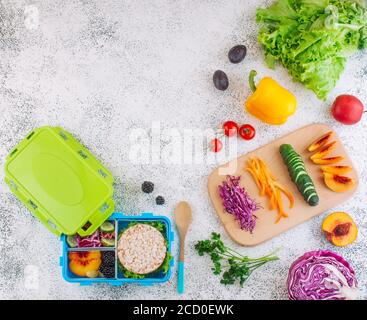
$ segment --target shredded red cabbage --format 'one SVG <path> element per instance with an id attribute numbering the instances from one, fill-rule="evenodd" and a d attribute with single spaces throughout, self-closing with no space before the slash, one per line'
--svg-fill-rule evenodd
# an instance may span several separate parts
<path id="1" fill-rule="evenodd" d="M 77 243 L 77 247 L 101 247 L 102 245 L 100 239 L 100 234 L 99 230 L 97 230 L 91 235 L 86 237 L 82 237 L 77 234 L 75 238 L 76 238 Z"/>
<path id="2" fill-rule="evenodd" d="M 223 184 L 218 186 L 220 196 L 222 200 L 225 210 L 229 213 L 235 216 L 236 220 L 238 220 L 241 229 L 252 232 L 256 225 L 256 221 L 257 217 L 254 215 L 254 211 L 258 210 L 260 208 L 258 204 L 252 199 L 250 197 L 243 187 L 239 186 L 240 177 L 231 176 L 227 176 L 227 180 L 222 183 Z"/>
<path id="3" fill-rule="evenodd" d="M 115 238 L 115 234 L 114 232 L 110 232 L 110 233 L 100 231 L 100 237 L 102 238 L 109 239 L 113 239 Z"/>
<path id="4" fill-rule="evenodd" d="M 114 239 L 115 237 L 115 233 L 113 232 L 109 233 L 96 230 L 91 236 L 82 237 L 76 233 L 75 238 L 77 242 L 77 247 L 102 247 L 101 239 L 103 238 L 108 239 Z"/>
<path id="5" fill-rule="evenodd" d="M 354 271 L 350 264 L 340 256 L 333 252 L 328 250 L 309 251 L 300 257 L 291 265 L 288 276 L 287 283 L 289 298 L 293 300 L 353 300 L 358 298 L 358 293 L 357 282 Z"/>

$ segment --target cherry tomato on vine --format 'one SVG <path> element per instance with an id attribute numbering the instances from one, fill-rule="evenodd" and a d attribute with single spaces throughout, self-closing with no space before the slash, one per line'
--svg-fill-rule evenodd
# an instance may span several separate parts
<path id="1" fill-rule="evenodd" d="M 223 146 L 222 142 L 217 138 L 216 138 L 212 140 L 211 141 L 209 145 L 210 150 L 216 153 L 222 150 Z"/>
<path id="2" fill-rule="evenodd" d="M 239 129 L 239 135 L 245 140 L 250 140 L 254 138 L 256 133 L 254 127 L 249 124 L 243 124 Z"/>
<path id="3" fill-rule="evenodd" d="M 239 129 L 237 123 L 233 121 L 226 121 L 223 125 L 224 134 L 228 137 L 232 137 L 237 135 Z"/>

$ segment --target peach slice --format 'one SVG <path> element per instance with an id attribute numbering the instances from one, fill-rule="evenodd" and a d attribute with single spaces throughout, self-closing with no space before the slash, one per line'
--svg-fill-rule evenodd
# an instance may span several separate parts
<path id="1" fill-rule="evenodd" d="M 78 276 L 82 277 L 86 277 L 88 272 L 94 271 L 98 271 L 101 264 L 101 259 L 92 259 L 85 261 L 75 260 L 71 260 L 69 264 L 69 268 L 72 273 Z"/>
<path id="2" fill-rule="evenodd" d="M 341 212 L 336 212 L 331 214 L 324 220 L 322 225 L 322 229 L 326 236 L 327 240 L 336 246 L 344 246 L 348 245 L 352 243 L 356 240 L 358 233 L 358 229 L 355 223 L 351 217 L 347 213 Z"/>
<path id="3" fill-rule="evenodd" d="M 311 160 L 323 158 L 324 157 L 331 153 L 336 147 L 336 141 L 333 141 L 325 146 L 319 151 L 314 154 L 310 157 Z"/>
<path id="4" fill-rule="evenodd" d="M 334 132 L 330 131 L 320 137 L 316 140 L 308 147 L 308 151 L 311 152 L 315 151 L 326 144 L 329 140 L 333 133 Z"/>
<path id="5" fill-rule="evenodd" d="M 321 170 L 328 173 L 335 174 L 339 175 L 349 173 L 352 169 L 352 167 L 348 166 L 321 166 Z"/>
<path id="6" fill-rule="evenodd" d="M 75 251 L 69 252 L 68 256 L 70 260 L 76 260 L 85 261 L 93 259 L 100 259 L 101 257 L 101 252 L 98 250 L 95 250 L 91 251 Z"/>
<path id="7" fill-rule="evenodd" d="M 355 184 L 355 180 L 351 178 L 330 173 L 324 172 L 324 181 L 328 188 L 331 190 L 335 192 L 344 192 L 349 190 L 353 188 Z"/>
<path id="8" fill-rule="evenodd" d="M 336 156 L 334 157 L 325 158 L 319 159 L 320 158 L 312 159 L 312 160 L 315 164 L 324 165 L 328 165 L 337 163 L 343 160 L 345 158 L 341 156 Z"/>
<path id="9" fill-rule="evenodd" d="M 80 277 L 85 277 L 91 272 L 98 271 L 100 266 L 102 262 L 101 257 L 101 251 L 82 251 L 78 252 L 74 252 L 69 252 L 68 256 L 69 260 L 69 268 L 72 273 Z"/>

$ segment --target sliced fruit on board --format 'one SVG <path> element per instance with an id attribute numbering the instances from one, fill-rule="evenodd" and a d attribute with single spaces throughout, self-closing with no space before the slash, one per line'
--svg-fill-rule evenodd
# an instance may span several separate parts
<path id="1" fill-rule="evenodd" d="M 334 156 L 336 157 L 331 157 L 319 159 L 320 158 L 314 159 L 311 160 L 316 164 L 322 165 L 326 165 L 335 164 L 345 159 L 341 156 Z"/>
<path id="2" fill-rule="evenodd" d="M 358 185 L 358 173 L 355 169 L 349 156 L 338 136 L 336 130 L 329 142 L 334 140 L 338 141 L 336 150 L 329 157 L 342 156 L 346 159 L 340 165 L 348 165 L 353 168 L 352 172 L 347 175 L 355 179 L 355 184 L 354 188 L 347 192 L 335 193 L 329 190 L 326 186 L 323 180 L 323 176 L 319 166 L 314 165 L 309 158 L 310 154 L 307 149 L 308 144 L 318 136 L 333 130 L 328 126 L 320 124 L 313 124 L 274 141 L 264 146 L 250 152 L 242 155 L 228 163 L 223 164 L 215 169 L 210 175 L 208 181 L 208 186 L 209 194 L 216 212 L 229 236 L 238 244 L 246 246 L 253 246 L 264 242 L 308 220 L 326 212 L 351 198 Z M 248 160 L 255 157 L 260 157 L 269 165 L 269 169 L 277 175 L 278 181 L 291 190 L 295 199 L 293 210 L 289 210 L 289 219 L 283 219 L 277 224 L 274 223 L 274 215 L 268 209 L 269 200 L 258 196 L 259 188 L 256 183 L 257 180 L 253 181 L 250 172 L 244 172 L 243 170 Z M 248 191 L 250 195 L 257 197 L 256 199 L 262 207 L 257 213 L 259 222 L 254 230 L 253 234 L 246 232 L 241 232 L 237 221 L 223 210 L 223 204 L 218 192 L 218 185 L 222 183 L 228 173 L 235 175 L 243 175 L 241 186 Z M 275 151 L 284 143 L 292 144 L 305 161 L 305 166 L 314 182 L 315 187 L 319 194 L 320 202 L 317 206 L 306 206 L 301 195 L 293 185 L 288 177 L 287 171 L 280 156 L 275 156 Z M 282 194 L 284 208 L 288 207 L 288 202 Z M 292 163 L 295 162 L 299 163 L 298 159 L 294 159 Z M 305 142 L 305 137 L 312 137 Z M 342 158 L 337 159 L 339 162 Z"/>
<path id="3" fill-rule="evenodd" d="M 319 151 L 314 154 L 310 157 L 311 160 L 323 158 L 324 157 L 331 153 L 334 149 L 335 150 L 337 142 L 335 141 L 332 142 L 326 145 Z"/>
<path id="4" fill-rule="evenodd" d="M 328 188 L 335 192 L 344 192 L 349 190 L 353 188 L 355 184 L 355 180 L 351 178 L 334 174 L 324 172 L 324 181 Z"/>
<path id="5" fill-rule="evenodd" d="M 326 144 L 329 140 L 333 133 L 334 132 L 330 131 L 328 132 L 316 140 L 308 147 L 308 151 L 310 152 L 314 152 L 315 151 Z"/>
<path id="6" fill-rule="evenodd" d="M 348 173 L 353 170 L 351 166 L 321 166 L 321 170 L 328 173 L 335 174 L 339 175 Z"/>
<path id="7" fill-rule="evenodd" d="M 352 243 L 356 240 L 358 233 L 358 229 L 355 223 L 351 217 L 347 213 L 341 212 L 336 212 L 331 214 L 324 220 L 322 225 L 322 229 L 326 236 L 329 241 L 336 246 L 344 246 L 348 245 Z"/>

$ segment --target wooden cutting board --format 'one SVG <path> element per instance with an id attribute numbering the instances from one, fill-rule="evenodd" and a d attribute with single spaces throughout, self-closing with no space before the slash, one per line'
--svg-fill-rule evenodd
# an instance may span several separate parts
<path id="1" fill-rule="evenodd" d="M 334 207 L 350 198 L 355 191 L 358 185 L 357 173 L 347 153 L 335 131 L 325 124 L 313 124 L 300 129 L 285 136 L 219 167 L 212 172 L 208 180 L 208 191 L 214 207 L 229 236 L 240 245 L 253 246 L 263 242 L 297 225 Z M 354 168 L 347 176 L 354 178 L 356 183 L 353 189 L 342 193 L 336 193 L 327 188 L 323 180 L 323 176 L 319 165 L 314 164 L 308 157 L 312 154 L 307 151 L 307 147 L 315 140 L 328 131 L 335 132 L 330 141 L 334 140 L 338 141 L 336 150 L 330 155 L 341 155 L 346 158 L 336 165 L 348 165 Z M 240 183 L 254 200 L 263 207 L 256 212 L 257 220 L 256 226 L 252 233 L 240 229 L 239 225 L 232 215 L 227 213 L 224 209 L 218 191 L 218 187 L 226 178 L 227 174 L 241 176 Z M 251 175 L 245 170 L 246 162 L 250 157 L 258 157 L 264 160 L 271 172 L 277 177 L 278 181 L 288 188 L 295 198 L 295 206 L 290 210 L 288 199 L 282 195 L 285 211 L 289 214 L 289 218 L 282 218 L 279 223 L 275 223 L 277 211 L 269 211 L 269 199 L 259 195 L 259 190 Z M 308 172 L 314 183 L 320 199 L 319 204 L 313 208 L 306 203 L 294 184 L 291 180 L 286 167 L 279 152 L 280 144 L 291 144 L 296 151 L 302 156 Z"/>

